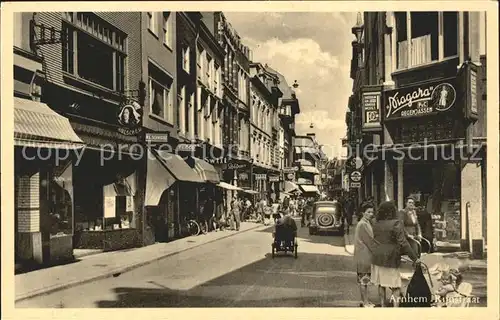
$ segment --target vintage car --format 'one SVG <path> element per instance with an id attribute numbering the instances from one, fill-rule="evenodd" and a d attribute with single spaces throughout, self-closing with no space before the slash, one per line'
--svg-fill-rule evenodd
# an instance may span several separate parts
<path id="1" fill-rule="evenodd" d="M 313 235 L 322 232 L 334 232 L 340 235 L 344 235 L 345 217 L 342 209 L 338 201 L 318 201 L 313 204 L 312 213 L 309 223 L 309 234 Z"/>

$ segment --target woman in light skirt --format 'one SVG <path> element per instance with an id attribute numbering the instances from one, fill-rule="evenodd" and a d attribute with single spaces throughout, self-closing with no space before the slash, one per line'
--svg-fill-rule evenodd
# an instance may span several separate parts
<path id="1" fill-rule="evenodd" d="M 386 295 L 386 289 L 390 288 L 392 292 L 390 301 L 393 303 L 394 307 L 399 307 L 402 285 L 400 272 L 401 258 L 402 253 L 406 253 L 415 264 L 419 264 L 420 261 L 405 237 L 404 228 L 397 216 L 397 209 L 393 202 L 386 201 L 382 203 L 379 207 L 377 214 L 377 221 L 373 226 L 373 234 L 375 245 L 374 251 L 372 256 L 371 281 L 379 287 L 379 295 L 381 307 L 385 307 Z"/>

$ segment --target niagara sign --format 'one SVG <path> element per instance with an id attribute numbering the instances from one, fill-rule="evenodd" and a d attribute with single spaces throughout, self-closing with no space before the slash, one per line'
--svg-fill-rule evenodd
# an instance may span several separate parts
<path id="1" fill-rule="evenodd" d="M 457 94 L 451 78 L 446 80 L 415 86 L 401 88 L 385 92 L 384 96 L 385 116 L 385 120 L 407 118 L 431 115 L 451 110 L 455 103 Z"/>

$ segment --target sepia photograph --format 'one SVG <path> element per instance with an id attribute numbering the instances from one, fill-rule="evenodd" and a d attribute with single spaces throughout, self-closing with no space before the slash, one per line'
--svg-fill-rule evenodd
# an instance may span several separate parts
<path id="1" fill-rule="evenodd" d="M 156 12 L 124 2 L 121 10 L 83 9 L 52 10 L 35 3 L 10 10 L 11 30 L 1 36 L 12 37 L 1 53 L 12 57 L 8 65 L 2 56 L 2 70 L 13 67 L 13 73 L 2 73 L 2 95 L 14 92 L 7 105 L 2 98 L 2 223 L 6 214 L 12 223 L 1 225 L 12 240 L 12 291 L 15 309 L 146 308 L 498 308 L 498 291 L 488 299 L 488 244 L 494 265 L 498 263 L 498 213 L 498 181 L 487 181 L 498 174 L 498 161 L 487 164 L 488 150 L 498 156 L 498 140 L 490 140 L 488 120 L 498 136 L 498 92 L 487 95 L 490 78 L 497 91 L 498 53 L 488 61 L 489 32 L 499 33 L 486 9 L 451 11 L 435 7 L 391 11 L 354 5 L 348 10 L 294 10 L 292 6 L 266 12 L 267 7 L 225 10 L 205 5 L 201 11 L 158 3 Z M 488 202 L 489 187 L 496 191 Z"/>

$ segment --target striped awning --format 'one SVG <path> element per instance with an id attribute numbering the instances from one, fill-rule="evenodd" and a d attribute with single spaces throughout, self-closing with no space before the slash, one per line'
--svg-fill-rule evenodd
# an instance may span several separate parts
<path id="1" fill-rule="evenodd" d="M 216 184 L 220 182 L 220 178 L 218 173 L 214 166 L 203 160 L 198 158 L 194 158 L 194 169 L 198 174 L 203 181 L 211 182 Z"/>
<path id="2" fill-rule="evenodd" d="M 228 190 L 242 191 L 243 189 L 227 183 L 222 181 L 218 183 L 217 186 Z"/>
<path id="3" fill-rule="evenodd" d="M 319 193 L 319 189 L 314 185 L 299 185 L 300 189 L 305 193 Z"/>
<path id="4" fill-rule="evenodd" d="M 300 170 L 301 172 L 305 172 L 313 174 L 320 174 L 319 170 L 316 167 L 312 166 L 304 166 L 306 165 L 302 166 L 301 165 Z"/>
<path id="5" fill-rule="evenodd" d="M 52 110 L 46 104 L 26 99 L 14 97 L 14 142 L 15 146 L 21 146 L 43 148 L 68 149 L 78 149 L 84 147 L 84 143 L 74 131 L 68 119 Z"/>
<path id="6" fill-rule="evenodd" d="M 181 181 L 187 182 L 202 183 L 206 181 L 202 180 L 195 170 L 194 170 L 179 156 L 175 154 L 169 153 L 163 150 L 150 150 L 157 157 L 150 160 L 152 161 L 159 160 L 163 165 L 173 176 L 176 180 Z"/>
<path id="7" fill-rule="evenodd" d="M 286 193 L 289 193 L 299 189 L 297 184 L 293 183 L 295 182 L 288 181 L 284 181 L 284 188 Z"/>

